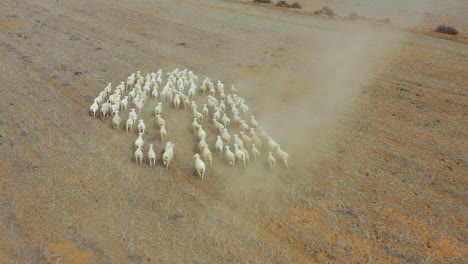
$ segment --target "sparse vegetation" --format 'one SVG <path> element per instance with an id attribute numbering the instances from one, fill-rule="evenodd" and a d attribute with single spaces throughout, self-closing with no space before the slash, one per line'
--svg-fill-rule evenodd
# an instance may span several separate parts
<path id="1" fill-rule="evenodd" d="M 457 35 L 458 33 L 458 32 L 454 27 L 450 26 L 443 25 L 439 25 L 435 30 L 437 32 L 445 34 L 453 35 Z"/>
<path id="2" fill-rule="evenodd" d="M 270 4 L 273 2 L 270 0 L 253 0 L 254 3 L 261 3 Z"/>
<path id="3" fill-rule="evenodd" d="M 292 3 L 294 4 L 289 4 L 285 1 L 278 1 L 276 5 L 276 6 L 281 7 L 288 8 L 292 8 L 301 9 L 302 7 L 298 2 Z"/>
<path id="4" fill-rule="evenodd" d="M 365 19 L 367 19 L 367 17 L 359 15 L 359 14 L 353 11 L 354 12 L 349 13 L 348 18 L 350 20 Z"/>
<path id="5" fill-rule="evenodd" d="M 292 8 L 300 9 L 303 7 L 297 2 L 296 2 L 292 4 L 291 7 Z"/>
<path id="6" fill-rule="evenodd" d="M 383 23 L 390 24 L 391 22 L 391 18 L 389 17 L 382 19 L 376 21 Z"/>
<path id="7" fill-rule="evenodd" d="M 112 5 L 92 0 L 83 5 L 61 1 L 2 1 L 2 68 L 0 108 L 0 162 L 3 172 L 0 176 L 0 263 L 346 263 L 466 263 L 466 172 L 468 165 L 463 142 L 467 94 L 463 86 L 468 77 L 465 65 L 463 16 L 452 2 L 443 3 L 461 37 L 434 33 L 438 23 L 427 27 L 425 34 L 398 27 L 391 28 L 368 21 L 346 19 L 348 11 L 337 21 L 326 15 L 296 15 L 298 10 L 275 7 L 277 0 L 270 4 L 258 4 L 251 1 L 201 1 L 168 2 L 162 6 L 155 1 L 146 1 L 143 11 L 137 1 L 117 1 Z M 86 113 L 98 89 L 111 81 L 116 85 L 132 70 L 171 69 L 175 67 L 194 69 L 201 77 L 212 76 L 237 81 L 240 94 L 248 93 L 247 101 L 254 100 L 261 119 L 268 118 L 266 129 L 281 139 L 287 130 L 295 130 L 286 144 L 292 146 L 291 168 L 268 172 L 267 155 L 259 156 L 258 168 L 222 173 L 225 165 L 207 171 L 203 182 L 195 176 L 191 145 L 176 153 L 168 171 L 160 165 L 164 147 L 156 129 L 159 124 L 151 112 L 143 112 L 148 122 L 147 142 L 154 140 L 157 166 L 151 168 L 146 158 L 142 166 L 135 165 L 130 149 L 137 134 L 113 133 L 110 121 L 92 120 Z M 165 116 L 174 135 L 191 133 L 190 118 L 185 111 L 168 110 L 174 114 Z M 178 150 L 195 139 L 191 136 L 179 137 Z M 368 2 L 360 9 L 341 1 L 350 10 L 370 17 L 364 10 Z M 434 21 L 443 21 L 443 15 L 436 11 L 430 18 Z M 184 22 L 178 16 L 166 16 L 158 10 L 184 15 Z M 213 155 L 220 165 L 225 161 L 224 155 Z M 309 10 L 304 6 L 303 13 L 311 14 L 320 7 Z M 124 119 L 129 116 L 126 110 L 118 113 Z M 403 9 L 408 5 L 395 3 L 394 7 Z M 120 21 L 130 15 L 123 29 Z M 375 67 L 362 63 L 368 58 Z M 208 138 L 209 144 L 214 144 L 215 136 Z M 72 35 L 81 39 L 70 41 Z M 384 55 L 374 49 L 384 49 Z"/>
<path id="8" fill-rule="evenodd" d="M 289 4 L 285 1 L 278 1 L 276 5 L 276 6 L 280 7 L 291 8 L 291 5 Z"/>
<path id="9" fill-rule="evenodd" d="M 363 18 L 355 12 L 354 11 L 350 13 L 347 18 L 351 20 L 355 20 Z"/>
<path id="10" fill-rule="evenodd" d="M 335 14 L 333 10 L 327 6 L 325 6 L 320 10 L 318 10 L 313 13 L 316 14 L 322 14 L 332 17 L 336 16 L 335 15 Z"/>
<path id="11" fill-rule="evenodd" d="M 353 11 L 346 17 L 350 20 L 365 20 L 374 21 L 382 23 L 386 23 L 387 24 L 391 23 L 391 19 L 389 17 L 382 19 L 378 19 L 374 20 L 369 18 L 365 16 L 359 15 L 357 12 Z"/>

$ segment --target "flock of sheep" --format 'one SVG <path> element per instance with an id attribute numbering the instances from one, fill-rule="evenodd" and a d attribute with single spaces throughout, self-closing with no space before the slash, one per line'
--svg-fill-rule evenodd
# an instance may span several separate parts
<path id="1" fill-rule="evenodd" d="M 244 99 L 237 94 L 237 89 L 231 84 L 230 94 L 225 94 L 224 84 L 218 80 L 215 86 L 207 76 L 198 88 L 198 77 L 187 69 L 181 70 L 177 68 L 171 72 L 166 73 L 167 78 L 164 83 L 162 70 L 148 74 L 144 78 L 140 71 L 133 73 L 128 77 L 126 82 L 122 82 L 113 90 L 110 82 L 95 99 L 90 108 L 91 115 L 100 114 L 103 120 L 111 114 L 114 128 L 119 129 L 122 122 L 118 111 L 125 111 L 130 105 L 134 107 L 130 109 L 125 125 L 126 133 L 133 132 L 133 127 L 137 122 L 138 137 L 135 141 L 135 150 L 134 154 L 137 164 L 141 165 L 144 157 L 143 149 L 146 126 L 143 119 L 137 120 L 147 100 L 160 100 L 154 110 L 155 120 L 159 127 L 159 133 L 162 141 L 166 143 L 162 157 L 162 162 L 167 169 L 174 156 L 175 143 L 166 142 L 167 137 L 166 123 L 162 116 L 165 107 L 172 107 L 176 109 L 191 110 L 193 117 L 192 128 L 198 143 L 199 153 L 194 154 L 196 172 L 203 181 L 206 169 L 206 163 L 212 166 L 213 160 L 212 153 L 206 139 L 207 133 L 203 127 L 211 122 L 218 133 L 214 149 L 221 154 L 224 152 L 225 159 L 228 165 L 235 167 L 236 161 L 246 167 L 250 160 L 250 153 L 256 163 L 263 145 L 267 144 L 268 150 L 267 162 L 272 170 L 275 166 L 277 157 L 287 168 L 289 155 L 263 129 L 253 115 L 250 115 L 250 123 L 243 119 L 248 116 L 249 109 Z M 153 144 L 149 144 L 147 155 L 151 167 L 155 166 L 157 159 Z M 204 102 L 200 113 L 196 100 Z M 231 137 L 234 127 L 240 131 L 240 135 L 236 134 Z M 230 149 L 233 142 L 234 152 Z M 129 90 L 128 95 L 123 95 Z"/>

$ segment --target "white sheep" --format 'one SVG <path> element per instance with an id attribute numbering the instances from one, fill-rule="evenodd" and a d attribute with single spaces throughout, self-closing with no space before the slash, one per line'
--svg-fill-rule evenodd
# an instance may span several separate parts
<path id="1" fill-rule="evenodd" d="M 107 83 L 109 84 L 104 88 L 104 92 L 105 91 L 108 96 L 112 90 L 112 84 L 111 83 Z"/>
<path id="2" fill-rule="evenodd" d="M 258 122 L 256 120 L 254 115 L 251 115 L 251 122 L 250 122 L 252 127 L 255 128 L 259 127 L 258 126 Z"/>
<path id="3" fill-rule="evenodd" d="M 220 104 L 219 105 L 220 109 L 221 107 L 222 112 L 225 112 L 226 106 L 224 102 L 224 100 L 221 100 Z"/>
<path id="4" fill-rule="evenodd" d="M 153 88 L 152 94 L 151 94 L 154 99 L 157 99 L 158 95 L 158 89 L 155 87 L 157 87 L 156 84 Z"/>
<path id="5" fill-rule="evenodd" d="M 242 141 L 246 143 L 246 145 L 248 144 L 252 144 L 252 138 L 248 136 L 247 136 L 245 132 L 242 131 L 240 132 Z"/>
<path id="6" fill-rule="evenodd" d="M 257 149 L 255 144 L 252 144 L 251 151 L 253 155 L 255 163 L 257 160 L 258 157 L 259 159 L 260 153 L 258 149 Z"/>
<path id="7" fill-rule="evenodd" d="M 197 103 L 195 101 L 191 101 L 190 108 L 191 106 L 192 111 L 196 111 L 197 109 Z"/>
<path id="8" fill-rule="evenodd" d="M 101 91 L 100 95 L 94 99 L 94 103 L 97 103 L 98 105 L 102 105 L 102 103 L 105 99 L 105 95 L 101 93 L 104 93 Z"/>
<path id="9" fill-rule="evenodd" d="M 154 144 L 150 144 L 149 150 L 148 152 L 148 156 L 151 169 L 154 166 L 156 162 L 156 154 L 154 150 L 153 149 Z"/>
<path id="10" fill-rule="evenodd" d="M 197 123 L 197 118 L 194 118 L 194 121 L 192 122 L 192 126 L 194 133 L 195 134 L 196 134 L 200 126 L 198 122 Z"/>
<path id="11" fill-rule="evenodd" d="M 135 104 L 135 106 L 138 112 L 138 114 L 140 114 L 143 107 L 144 107 L 144 103 L 143 100 L 137 100 Z"/>
<path id="12" fill-rule="evenodd" d="M 242 102 L 240 103 L 240 107 L 244 114 L 245 114 L 249 111 L 249 107 L 245 104 Z"/>
<path id="13" fill-rule="evenodd" d="M 217 136 L 217 140 L 215 144 L 215 149 L 216 147 L 217 152 L 221 153 L 224 147 L 224 143 L 222 139 L 221 140 L 221 136 Z"/>
<path id="14" fill-rule="evenodd" d="M 162 156 L 163 162 L 163 163 L 167 169 L 170 163 L 173 158 L 174 154 L 174 149 L 175 145 L 174 144 L 170 144 L 168 148 L 166 144 L 166 147 L 165 152 L 163 154 L 163 158 Z"/>
<path id="15" fill-rule="evenodd" d="M 134 121 L 132 116 L 130 114 L 128 118 L 126 121 L 126 131 L 127 135 L 130 129 L 131 132 L 133 129 Z"/>
<path id="16" fill-rule="evenodd" d="M 217 121 L 215 120 L 217 119 L 212 119 L 215 127 L 219 132 L 220 133 L 222 133 L 224 128 L 225 128 L 223 124 L 222 124 Z"/>
<path id="17" fill-rule="evenodd" d="M 213 119 L 218 120 L 216 121 L 220 120 L 221 116 L 221 115 L 220 111 L 216 110 L 213 115 Z"/>
<path id="18" fill-rule="evenodd" d="M 109 98 L 109 102 L 112 104 L 114 104 L 121 101 L 121 95 L 119 94 L 112 94 Z"/>
<path id="19" fill-rule="evenodd" d="M 214 107 L 218 105 L 218 101 L 214 96 L 208 95 L 207 97 L 208 103 L 210 107 L 210 108 L 214 109 Z"/>
<path id="20" fill-rule="evenodd" d="M 281 150 L 281 145 L 278 144 L 276 150 L 276 155 L 282 160 L 286 167 L 287 169 L 288 167 L 288 161 L 289 157 L 288 153 L 284 152 L 286 151 Z"/>
<path id="21" fill-rule="evenodd" d="M 140 145 L 136 150 L 134 154 L 136 162 L 137 162 L 137 164 L 141 165 L 144 155 L 143 156 L 142 148 Z"/>
<path id="22" fill-rule="evenodd" d="M 136 96 L 136 89 L 134 88 L 133 87 L 132 91 L 130 91 L 128 95 L 130 100 L 132 100 L 133 103 L 133 100 Z"/>
<path id="23" fill-rule="evenodd" d="M 250 132 L 249 133 L 251 137 L 252 141 L 252 144 L 256 145 L 261 151 L 262 147 L 262 142 L 259 137 L 258 137 L 254 128 L 250 128 Z"/>
<path id="24" fill-rule="evenodd" d="M 189 90 L 188 91 L 188 96 L 189 98 L 193 98 L 196 92 L 196 86 L 191 86 Z"/>
<path id="25" fill-rule="evenodd" d="M 245 120 L 241 120 L 241 122 L 240 120 L 241 128 L 244 132 L 249 131 L 249 127 L 246 121 Z"/>
<path id="26" fill-rule="evenodd" d="M 145 133 L 146 125 L 145 126 L 144 121 L 145 120 L 141 119 L 139 121 L 138 127 L 137 127 L 139 132 L 143 134 Z"/>
<path id="27" fill-rule="evenodd" d="M 198 176 L 201 177 L 202 181 L 204 179 L 205 169 L 205 164 L 201 159 L 199 154 L 196 154 L 192 157 L 196 159 L 195 162 L 195 166 Z"/>
<path id="28" fill-rule="evenodd" d="M 242 120 L 239 115 L 239 111 L 238 113 L 237 111 L 233 113 L 233 120 L 235 124 L 240 124 L 240 123 Z"/>
<path id="29" fill-rule="evenodd" d="M 225 127 L 228 128 L 230 125 L 230 120 L 224 112 L 222 119 L 221 120 Z"/>
<path id="30" fill-rule="evenodd" d="M 225 148 L 225 153 L 226 159 L 229 165 L 235 166 L 235 154 L 230 150 L 230 146 L 226 145 Z"/>
<path id="31" fill-rule="evenodd" d="M 225 144 L 229 144 L 230 138 L 231 137 L 227 129 L 225 129 L 227 128 L 223 129 L 223 133 L 222 133 L 221 137 L 223 140 Z"/>
<path id="32" fill-rule="evenodd" d="M 110 109 L 110 103 L 106 102 L 101 106 L 101 116 L 103 121 L 108 114 Z"/>
<path id="33" fill-rule="evenodd" d="M 169 149 L 174 147 L 175 145 L 175 144 L 169 141 L 167 142 L 166 142 L 164 151 L 168 151 Z"/>
<path id="34" fill-rule="evenodd" d="M 230 104 L 231 109 L 231 113 L 234 114 L 239 113 L 239 111 L 235 103 L 231 103 L 233 104 Z"/>
<path id="35" fill-rule="evenodd" d="M 97 102 L 96 101 L 91 105 L 90 110 L 90 111 L 93 115 L 93 117 L 96 117 L 96 113 L 99 109 L 99 106 Z"/>
<path id="36" fill-rule="evenodd" d="M 233 94 L 238 92 L 238 91 L 234 86 L 232 83 L 231 87 L 231 91 Z"/>
<path id="37" fill-rule="evenodd" d="M 267 139 L 267 144 L 270 150 L 271 151 L 275 150 L 278 146 L 278 142 L 277 144 L 276 141 L 274 141 L 272 137 L 268 136 Z"/>
<path id="38" fill-rule="evenodd" d="M 131 110 L 130 108 L 129 116 L 131 116 L 134 122 L 136 122 L 138 117 L 137 113 L 136 113 L 134 108 L 132 108 Z"/>
<path id="39" fill-rule="evenodd" d="M 137 71 L 136 77 L 138 81 L 139 80 L 143 79 L 143 76 L 141 75 L 141 71 Z"/>
<path id="40" fill-rule="evenodd" d="M 148 83 L 147 81 L 142 89 L 145 94 L 149 94 L 151 90 L 151 85 L 149 80 Z"/>
<path id="41" fill-rule="evenodd" d="M 160 97 L 161 101 L 166 101 L 168 97 L 168 89 L 166 85 L 164 88 L 163 86 L 162 92 L 161 90 Z"/>
<path id="42" fill-rule="evenodd" d="M 124 82 L 120 82 L 120 83 L 116 88 L 116 90 L 120 90 L 118 91 L 123 92 L 125 91 L 125 86 Z"/>
<path id="43" fill-rule="evenodd" d="M 179 94 L 176 94 L 173 100 L 173 102 L 175 109 L 177 109 L 178 111 L 181 101 Z"/>
<path id="44" fill-rule="evenodd" d="M 160 86 L 162 83 L 162 79 L 160 75 L 159 74 L 156 80 L 156 81 Z"/>
<path id="45" fill-rule="evenodd" d="M 167 137 L 167 131 L 164 125 L 160 127 L 160 132 L 161 140 L 164 142 Z"/>
<path id="46" fill-rule="evenodd" d="M 202 128 L 201 124 L 198 129 L 197 135 L 199 139 L 201 139 L 206 137 L 206 131 Z"/>
<path id="47" fill-rule="evenodd" d="M 126 84 L 127 88 L 130 88 L 134 85 L 135 81 L 135 73 L 132 73 L 131 76 L 130 75 L 127 79 L 127 83 Z"/>
<path id="48" fill-rule="evenodd" d="M 162 109 L 162 104 L 160 101 L 156 107 L 155 107 L 154 111 L 156 116 L 162 114 L 163 108 Z"/>
<path id="49" fill-rule="evenodd" d="M 208 116 L 209 112 L 208 108 L 206 104 L 203 104 L 202 113 L 205 120 Z"/>
<path id="50" fill-rule="evenodd" d="M 165 121 L 161 116 L 159 113 L 158 115 L 156 115 L 157 122 L 160 127 L 165 126 L 166 122 Z"/>
<path id="51" fill-rule="evenodd" d="M 121 122 L 121 119 L 118 114 L 118 111 L 117 111 L 114 116 L 112 120 L 112 122 L 115 128 L 118 129 L 119 129 L 119 126 Z"/>
<path id="52" fill-rule="evenodd" d="M 166 96 L 168 101 L 171 102 L 172 102 L 174 97 L 174 94 L 171 88 L 170 90 L 168 90 Z"/>
<path id="53" fill-rule="evenodd" d="M 241 147 L 243 147 L 244 143 L 243 145 L 243 140 L 240 138 L 239 137 L 236 133 L 234 136 L 234 144 L 236 144 L 240 146 Z"/>
<path id="54" fill-rule="evenodd" d="M 141 147 L 143 146 L 144 142 L 143 138 L 142 137 L 143 134 L 141 133 L 139 133 L 139 135 L 135 142 L 135 146 L 136 148 Z"/>
<path id="55" fill-rule="evenodd" d="M 115 104 L 111 104 L 110 109 L 111 114 L 114 114 L 120 110 L 120 102 L 116 102 Z"/>
<path id="56" fill-rule="evenodd" d="M 217 87 L 219 92 L 223 91 L 224 89 L 224 85 L 219 79 L 217 82 Z"/>
<path id="57" fill-rule="evenodd" d="M 212 167 L 212 154 L 208 147 L 208 145 L 205 145 L 205 146 L 202 153 L 203 159 L 205 162 L 210 164 L 210 167 Z"/>
<path id="58" fill-rule="evenodd" d="M 184 109 L 185 110 L 187 110 L 188 109 L 190 105 L 190 101 L 188 97 L 185 97 L 183 101 Z"/>
<path id="59" fill-rule="evenodd" d="M 226 103 L 232 107 L 232 106 L 234 103 L 233 98 L 232 100 L 232 95 L 230 94 L 229 93 L 226 97 Z"/>
<path id="60" fill-rule="evenodd" d="M 205 147 L 206 146 L 208 145 L 205 138 L 201 138 L 199 143 L 198 144 L 198 148 L 201 153 Z"/>
<path id="61" fill-rule="evenodd" d="M 216 91 L 214 87 L 215 86 L 210 86 L 209 89 L 209 91 L 212 97 L 213 96 L 214 97 L 216 93 Z"/>
<path id="62" fill-rule="evenodd" d="M 204 119 L 202 114 L 195 109 L 194 108 L 193 113 L 194 118 L 196 118 L 198 122 L 202 123 Z"/>
<path id="63" fill-rule="evenodd" d="M 274 168 L 276 163 L 276 159 L 273 156 L 271 151 L 269 151 L 269 154 L 267 160 L 270 167 L 270 169 L 273 169 Z"/>
<path id="64" fill-rule="evenodd" d="M 120 102 L 120 108 L 122 111 L 126 109 L 128 105 L 128 96 L 123 97 L 125 98 Z"/>
<path id="65" fill-rule="evenodd" d="M 234 144 L 235 151 L 234 151 L 236 159 L 242 161 L 244 165 L 245 168 L 246 166 L 246 157 L 244 152 L 240 149 L 238 144 Z"/>
<path id="66" fill-rule="evenodd" d="M 200 93 L 203 95 L 205 95 L 205 93 L 207 89 L 207 85 L 204 81 L 200 87 Z"/>

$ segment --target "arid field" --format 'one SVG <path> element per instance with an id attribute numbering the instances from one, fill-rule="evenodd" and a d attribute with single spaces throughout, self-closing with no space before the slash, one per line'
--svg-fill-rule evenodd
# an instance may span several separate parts
<path id="1" fill-rule="evenodd" d="M 239 0 L 1 0 L 0 9 L 0 264 L 19 263 L 65 264 L 94 263 L 468 263 L 468 2 L 461 0 L 440 1 L 298 0 L 303 9 L 291 9 Z M 127 134 L 123 127 L 129 110 L 119 112 L 123 122 L 118 130 L 112 127 L 111 116 L 103 120 L 90 114 L 90 105 L 109 82 L 116 86 L 134 72 L 150 73 L 162 69 L 165 74 L 176 68 L 192 70 L 202 80 L 208 76 L 212 81 L 223 80 L 227 90 L 233 83 L 258 121 L 290 156 L 288 169 L 279 160 L 272 171 L 268 166 L 266 145 L 257 163 L 229 168 L 223 155 L 213 152 L 213 167 L 208 167 L 203 181 L 196 175 L 193 156 L 198 151 L 191 125 L 193 118 L 191 112 L 164 105 L 169 140 L 176 144 L 174 159 L 166 171 L 160 161 L 164 145 L 160 138 L 153 110 L 159 100 L 149 99 L 139 116 L 146 121 L 145 154 L 149 143 L 154 143 L 158 159 L 156 167 L 151 168 L 146 158 L 139 167 L 134 160 L 136 129 Z M 433 32 L 439 24 L 453 25 L 460 33 L 454 36 Z M 213 146 L 217 133 L 210 121 L 204 120 L 208 144 Z M 313 14 L 324 6 L 331 8 L 337 15 Z M 348 19 L 350 12 L 360 14 L 360 19 Z M 196 94 L 200 109 L 205 97 Z"/>

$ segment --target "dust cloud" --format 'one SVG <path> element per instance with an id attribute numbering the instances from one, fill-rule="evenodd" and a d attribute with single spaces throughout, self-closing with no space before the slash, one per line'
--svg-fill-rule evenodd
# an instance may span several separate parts
<path id="1" fill-rule="evenodd" d="M 379 64 L 388 56 L 397 51 L 398 46 L 406 37 L 406 33 L 386 25 L 361 22 L 333 21 L 332 27 L 324 29 L 304 28 L 300 31 L 289 32 L 289 41 L 293 46 L 286 46 L 279 38 L 272 50 L 284 49 L 286 54 L 281 58 L 280 67 L 268 67 L 276 63 L 266 57 L 263 69 L 256 73 L 256 79 L 239 81 L 235 83 L 253 110 L 261 125 L 290 155 L 290 164 L 294 172 L 313 165 L 319 155 L 333 150 L 333 145 L 338 139 L 338 125 L 352 110 L 355 99 L 371 81 L 379 69 Z M 278 191 L 280 187 L 276 185 L 292 171 L 281 168 L 281 163 L 278 159 L 279 169 L 274 172 L 258 166 L 245 172 L 235 180 L 231 181 L 232 186 L 246 188 L 252 187 L 251 197 L 261 198 L 258 188 L 264 191 Z M 395 12 L 381 2 L 377 13 L 383 15 L 382 11 Z M 422 16 L 416 14 L 411 23 L 418 23 L 422 21 Z M 267 180 L 271 184 L 264 184 Z"/>

